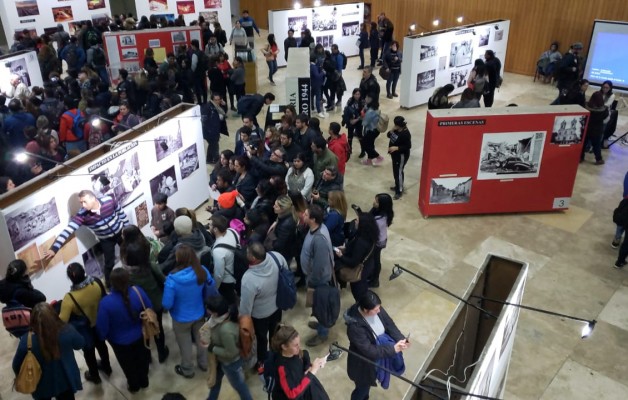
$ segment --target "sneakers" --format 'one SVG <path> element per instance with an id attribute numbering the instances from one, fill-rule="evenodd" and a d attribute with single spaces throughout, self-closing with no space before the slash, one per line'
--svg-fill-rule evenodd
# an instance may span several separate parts
<path id="1" fill-rule="evenodd" d="M 384 160 L 383 155 L 382 157 L 381 155 L 376 158 L 372 160 L 372 164 L 375 165 L 380 165 L 382 164 Z"/>
<path id="2" fill-rule="evenodd" d="M 616 238 L 611 242 L 611 246 L 613 249 L 617 249 L 619 247 L 621 240 Z"/>
<path id="3" fill-rule="evenodd" d="M 623 269 L 623 267 L 627 264 L 626 261 L 616 261 L 613 266 L 616 269 Z"/>
<path id="4" fill-rule="evenodd" d="M 316 330 L 317 328 L 318 330 L 319 323 L 316 321 L 309 321 L 308 324 L 308 328 Z"/>
<path id="5" fill-rule="evenodd" d="M 319 114 L 318 112 L 318 117 L 322 118 L 326 118 L 328 115 L 328 114 L 324 112 L 320 112 Z"/>
<path id="6" fill-rule="evenodd" d="M 176 365 L 175 368 L 175 373 L 187 379 L 192 379 L 195 375 L 194 371 L 190 374 L 185 374 L 181 366 L 182 365 Z"/>
<path id="7" fill-rule="evenodd" d="M 322 337 L 317 334 L 316 334 L 310 338 L 306 341 L 306 345 L 309 347 L 314 347 L 324 343 L 327 339 L 327 337 Z"/>
<path id="8" fill-rule="evenodd" d="M 366 159 L 361 160 L 360 164 L 361 163 L 363 165 L 370 165 L 372 166 L 373 164 L 371 160 L 371 159 L 366 158 Z"/>

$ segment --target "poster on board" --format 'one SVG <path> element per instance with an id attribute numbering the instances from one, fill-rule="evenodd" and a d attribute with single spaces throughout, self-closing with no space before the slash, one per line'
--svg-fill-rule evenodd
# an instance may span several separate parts
<path id="1" fill-rule="evenodd" d="M 185 0 L 181 1 L 177 1 L 176 5 L 177 7 L 177 13 L 181 15 L 190 14 L 195 14 L 195 5 L 194 0 Z"/>
<path id="2" fill-rule="evenodd" d="M 434 70 L 429 70 L 427 71 L 421 72 L 417 74 L 416 89 L 417 92 L 435 87 L 435 83 L 436 71 Z"/>
<path id="3" fill-rule="evenodd" d="M 40 14 L 37 2 L 37 0 L 16 0 L 15 4 L 17 11 L 18 17 L 38 16 Z"/>
<path id="4" fill-rule="evenodd" d="M 319 9 L 319 11 L 314 13 L 312 27 L 313 25 L 313 31 L 319 32 L 328 31 L 332 31 L 337 29 L 337 22 L 336 13 L 335 9 L 331 10 L 328 6 L 323 8 Z"/>
<path id="5" fill-rule="evenodd" d="M 170 197 L 178 192 L 179 185 L 177 181 L 175 169 L 174 164 L 150 180 L 150 186 L 153 203 L 157 203 L 156 202 L 155 196 L 160 193 Z"/>
<path id="6" fill-rule="evenodd" d="M 580 143 L 583 137 L 587 119 L 587 117 L 578 115 L 579 116 L 559 116 L 555 117 L 550 144 L 566 145 L 576 144 Z"/>
<path id="7" fill-rule="evenodd" d="M 450 59 L 449 68 L 455 68 L 471 64 L 473 61 L 473 47 L 472 40 L 462 40 L 464 41 L 454 42 L 451 43 Z"/>
<path id="8" fill-rule="evenodd" d="M 204 8 L 209 9 L 218 9 L 222 8 L 222 0 L 204 0 Z"/>
<path id="9" fill-rule="evenodd" d="M 431 204 L 446 204 L 467 203 L 470 201 L 472 181 L 472 177 L 448 177 L 446 178 L 433 178 L 431 181 L 430 197 L 429 202 Z"/>
<path id="10" fill-rule="evenodd" d="M 421 45 L 420 52 L 420 61 L 428 60 L 433 58 L 437 56 L 438 51 L 438 47 L 435 45 Z"/>
<path id="11" fill-rule="evenodd" d="M 54 196 L 48 202 L 36 205 L 26 209 L 18 209 L 6 215 L 6 220 L 10 237 L 14 250 L 16 251 L 31 241 L 53 228 L 60 223 L 59 214 Z"/>
<path id="12" fill-rule="evenodd" d="M 483 136 L 477 180 L 502 179 L 536 178 L 539 174 L 545 140 L 546 132 L 509 132 L 505 133 L 485 133 Z"/>
<path id="13" fill-rule="evenodd" d="M 71 6 L 63 6 L 61 7 L 52 7 L 51 12 L 52 10 L 54 21 L 57 22 L 65 22 L 72 21 L 74 18 L 72 8 Z"/>
<path id="14" fill-rule="evenodd" d="M 182 179 L 185 179 L 191 175 L 195 171 L 199 168 L 199 160 L 196 142 L 184 150 L 179 153 L 179 166 Z"/>
<path id="15" fill-rule="evenodd" d="M 87 0 L 88 10 L 91 10 L 102 9 L 106 7 L 105 0 Z"/>
<path id="16" fill-rule="evenodd" d="M 293 30 L 297 33 L 301 32 L 308 28 L 308 19 L 307 15 L 305 16 L 298 16 L 288 17 L 288 29 L 292 29 Z"/>
<path id="17" fill-rule="evenodd" d="M 149 0 L 149 10 L 152 11 L 156 11 L 160 12 L 167 11 L 168 9 L 168 0 Z"/>

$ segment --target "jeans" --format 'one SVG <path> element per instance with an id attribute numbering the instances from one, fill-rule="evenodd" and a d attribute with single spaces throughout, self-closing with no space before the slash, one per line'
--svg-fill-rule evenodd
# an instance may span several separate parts
<path id="1" fill-rule="evenodd" d="M 392 70 L 391 68 L 389 78 L 386 83 L 386 90 L 388 95 L 395 94 L 396 94 L 396 89 L 400 74 L 400 70 Z M 392 87 L 392 92 L 391 89 L 391 85 Z"/>
<path id="2" fill-rule="evenodd" d="M 242 360 L 239 358 L 230 364 L 218 363 L 216 374 L 216 383 L 210 390 L 207 400 L 217 400 L 221 389 L 222 378 L 226 375 L 229 382 L 234 389 L 239 395 L 241 400 L 253 400 L 245 380 Z"/>
<path id="3" fill-rule="evenodd" d="M 352 391 L 350 400 L 368 400 L 369 398 L 370 389 L 370 385 L 367 385 L 361 386 L 357 384 L 354 390 Z"/>
<path id="4" fill-rule="evenodd" d="M 601 152 L 602 142 L 603 138 L 602 135 L 591 135 L 587 133 L 585 139 L 584 146 L 583 144 L 581 155 L 581 160 L 584 160 L 586 149 L 590 146 L 592 149 L 595 156 L 596 161 L 602 161 L 602 156 Z"/>
<path id="5" fill-rule="evenodd" d="M 620 264 L 626 262 L 626 258 L 628 255 L 628 236 L 625 236 L 619 250 L 617 262 L 616 264 Z"/>
<path id="6" fill-rule="evenodd" d="M 408 161 L 409 158 L 409 154 L 403 153 L 399 155 L 392 155 L 393 173 L 395 185 L 395 193 L 401 195 L 403 191 L 404 185 L 404 168 Z"/>
<path id="7" fill-rule="evenodd" d="M 322 97 L 322 87 L 312 87 L 312 98 L 314 102 L 316 109 L 317 112 L 320 113 L 322 108 L 322 101 L 321 103 Z"/>
<path id="8" fill-rule="evenodd" d="M 375 129 L 370 131 L 365 131 L 362 141 L 362 145 L 365 152 L 366 152 L 369 159 L 373 159 L 379 157 L 380 154 L 376 151 L 375 146 L 375 141 L 379 134 Z"/>
<path id="9" fill-rule="evenodd" d="M 364 48 L 361 48 L 360 46 L 359 51 L 360 63 L 360 67 L 364 67 L 365 58 L 364 53 Z"/>
<path id="10" fill-rule="evenodd" d="M 110 287 L 110 275 L 113 268 L 115 264 L 115 248 L 116 244 L 120 244 L 122 241 L 121 234 L 121 230 L 112 237 L 108 238 L 99 238 L 101 245 L 103 251 L 105 264 L 104 269 L 105 282 L 107 287 Z"/>
<path id="11" fill-rule="evenodd" d="M 122 369 L 127 380 L 128 387 L 130 391 L 138 391 L 139 389 L 148 387 L 149 382 L 148 375 L 150 355 L 149 350 L 145 347 L 143 337 L 141 337 L 133 343 L 126 345 L 122 345 L 111 343 L 115 355 Z"/>
<path id="12" fill-rule="evenodd" d="M 317 335 L 323 338 L 327 338 L 329 334 L 329 328 L 324 327 L 319 323 L 316 330 L 317 331 Z"/>
<path id="13" fill-rule="evenodd" d="M 269 79 L 272 83 L 273 81 L 273 77 L 275 73 L 276 73 L 278 68 L 277 66 L 277 62 L 276 60 L 272 60 L 270 61 L 266 61 L 267 64 L 269 69 Z"/>
<path id="14" fill-rule="evenodd" d="M 277 309 L 274 313 L 267 317 L 258 319 L 259 318 L 252 318 L 257 342 L 257 356 L 258 362 L 265 362 L 268 351 L 268 345 L 269 339 L 274 333 L 278 325 L 281 321 L 282 315 L 281 309 Z"/>
<path id="15" fill-rule="evenodd" d="M 356 137 L 360 143 L 360 148 L 362 152 L 362 146 L 361 142 L 362 136 L 362 129 L 363 131 L 362 124 L 359 122 L 354 125 L 347 123 L 346 128 L 347 126 L 347 131 L 348 143 L 351 150 L 352 152 L 352 146 L 353 138 Z"/>
<path id="16" fill-rule="evenodd" d="M 620 240 L 625 230 L 622 226 L 618 225 L 616 225 L 616 230 L 614 239 L 615 238 L 616 240 Z"/>
<path id="17" fill-rule="evenodd" d="M 96 68 L 96 71 L 101 80 L 109 86 L 110 84 L 109 75 L 107 71 L 106 67 L 99 67 L 101 68 Z"/>
<path id="18" fill-rule="evenodd" d="M 194 374 L 193 349 L 194 344 L 195 342 L 197 349 L 197 363 L 200 369 L 207 369 L 207 351 L 201 344 L 199 330 L 204 323 L 204 318 L 197 319 L 199 320 L 184 323 L 173 320 L 172 325 L 176 341 L 180 350 L 181 358 L 180 366 L 183 372 L 187 376 Z M 194 336 L 194 343 L 192 341 L 192 336 Z"/>

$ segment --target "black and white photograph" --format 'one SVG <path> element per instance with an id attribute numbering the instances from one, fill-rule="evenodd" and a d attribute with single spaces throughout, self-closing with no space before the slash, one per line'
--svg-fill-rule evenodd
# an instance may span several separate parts
<path id="1" fill-rule="evenodd" d="M 417 74 L 417 78 L 416 89 L 417 92 L 435 87 L 436 70 L 430 70 L 422 72 Z"/>
<path id="2" fill-rule="evenodd" d="M 324 36 L 319 36 L 315 37 L 316 44 L 321 44 L 325 50 L 330 50 L 331 52 L 331 47 L 333 44 L 333 35 L 326 35 Z"/>
<path id="3" fill-rule="evenodd" d="M 181 31 L 171 32 L 172 43 L 177 43 L 186 42 L 186 37 L 185 32 Z"/>
<path id="4" fill-rule="evenodd" d="M 446 69 L 447 63 L 447 56 L 442 56 L 440 57 L 439 58 L 439 64 L 438 69 L 439 71 L 443 71 Z"/>
<path id="5" fill-rule="evenodd" d="M 450 57 L 449 68 L 455 68 L 471 64 L 473 61 L 473 47 L 472 40 L 471 39 L 458 42 L 453 42 L 451 45 Z"/>
<path id="6" fill-rule="evenodd" d="M 176 134 L 174 134 L 167 136 L 159 136 L 154 139 L 156 156 L 157 161 L 159 161 L 182 148 L 182 137 L 181 132 L 179 129 Z"/>
<path id="7" fill-rule="evenodd" d="M 420 61 L 431 59 L 437 56 L 438 50 L 437 46 L 433 45 L 421 45 L 420 52 Z"/>
<path id="8" fill-rule="evenodd" d="M 308 17 L 306 16 L 297 16 L 293 17 L 289 17 L 288 20 L 288 29 L 293 29 L 295 32 L 295 38 L 299 35 L 302 30 L 308 29 Z"/>
<path id="9" fill-rule="evenodd" d="M 317 31 L 317 32 L 334 30 L 338 29 L 337 28 L 336 10 L 331 12 L 316 12 L 313 17 L 313 21 L 312 25 L 313 27 L 313 31 Z"/>
<path id="10" fill-rule="evenodd" d="M 504 31 L 502 30 L 496 30 L 495 33 L 494 37 L 494 41 L 501 41 L 503 38 Z"/>
<path id="11" fill-rule="evenodd" d="M 136 152 L 123 158 L 112 161 L 110 165 L 104 169 L 97 171 L 94 175 L 90 177 L 92 190 L 100 197 L 105 196 L 111 196 L 123 207 L 131 202 L 140 195 L 140 190 L 139 186 L 141 181 L 140 167 L 138 153 Z"/>
<path id="12" fill-rule="evenodd" d="M 154 203 L 155 203 L 155 196 L 159 193 L 164 194 L 169 197 L 176 193 L 178 190 L 178 184 L 176 178 L 175 167 L 173 165 L 155 177 L 150 180 L 151 195 Z"/>
<path id="13" fill-rule="evenodd" d="M 484 133 L 483 138 L 477 180 L 532 178 L 538 177 L 544 146 L 546 132 L 509 132 L 505 133 Z"/>
<path id="14" fill-rule="evenodd" d="M 138 60 L 134 62 L 122 62 L 120 63 L 121 67 L 125 69 L 131 74 L 135 73 L 139 73 L 141 70 L 141 68 Z"/>
<path id="15" fill-rule="evenodd" d="M 60 220 L 56 203 L 54 196 L 46 203 L 36 205 L 28 209 L 18 209 L 6 215 L 6 221 L 13 248 L 16 251 L 32 240 L 47 232 L 60 223 Z"/>
<path id="16" fill-rule="evenodd" d="M 148 42 L 149 47 L 152 48 L 161 47 L 160 40 L 161 39 L 150 39 Z"/>
<path id="17" fill-rule="evenodd" d="M 342 25 L 342 36 L 358 36 L 360 33 L 360 22 L 358 21 L 355 21 L 351 22 L 343 22 Z"/>
<path id="18" fill-rule="evenodd" d="M 185 149 L 179 153 L 179 165 L 182 179 L 185 179 L 190 176 L 193 172 L 199 168 L 199 161 L 197 148 L 196 144 L 192 144 L 192 145 Z"/>
<path id="19" fill-rule="evenodd" d="M 100 279 L 104 279 L 104 275 L 102 270 L 101 265 L 104 265 L 104 256 L 100 244 L 97 244 L 82 254 L 83 264 L 85 269 L 86 275 L 94 277 L 98 277 Z"/>
<path id="20" fill-rule="evenodd" d="M 146 201 L 143 201 L 138 205 L 134 208 L 134 212 L 136 219 L 137 226 L 141 229 L 149 223 L 149 219 L 150 217 L 149 212 Z"/>
<path id="21" fill-rule="evenodd" d="M 454 87 L 458 88 L 467 86 L 467 78 L 469 74 L 469 69 L 461 69 L 463 70 L 452 71 L 451 74 L 450 83 L 454 85 Z"/>
<path id="22" fill-rule="evenodd" d="M 28 71 L 26 59 L 24 58 L 20 58 L 9 62 L 8 64 L 11 75 L 12 74 L 18 75 L 24 84 L 29 87 L 31 86 L 31 80 L 30 75 Z"/>
<path id="23" fill-rule="evenodd" d="M 137 46 L 136 45 L 136 40 L 135 35 L 120 35 L 119 38 L 121 47 Z"/>
<path id="24" fill-rule="evenodd" d="M 477 46 L 482 47 L 486 46 L 489 44 L 490 28 L 486 28 L 485 30 L 479 32 L 479 45 Z"/>
<path id="25" fill-rule="evenodd" d="M 580 116 L 559 116 L 555 117 L 550 143 L 560 145 L 569 145 L 581 143 L 583 136 L 587 118 L 579 115 Z"/>
<path id="26" fill-rule="evenodd" d="M 431 181 L 430 196 L 429 204 L 445 204 L 468 203 L 470 200 L 472 181 L 472 177 L 449 177 L 447 178 L 434 178 Z"/>
<path id="27" fill-rule="evenodd" d="M 122 48 L 121 50 L 122 54 L 122 58 L 123 60 L 127 60 L 138 59 L 138 52 L 137 48 Z"/>

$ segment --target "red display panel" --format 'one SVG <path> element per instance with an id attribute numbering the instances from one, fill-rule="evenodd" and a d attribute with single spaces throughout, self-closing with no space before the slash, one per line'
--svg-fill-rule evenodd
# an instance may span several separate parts
<path id="1" fill-rule="evenodd" d="M 430 110 L 427 115 L 423 158 L 419 194 L 419 209 L 424 216 L 542 211 L 567 209 L 572 194 L 589 113 L 581 106 L 549 106 L 545 107 L 526 107 Z"/>

